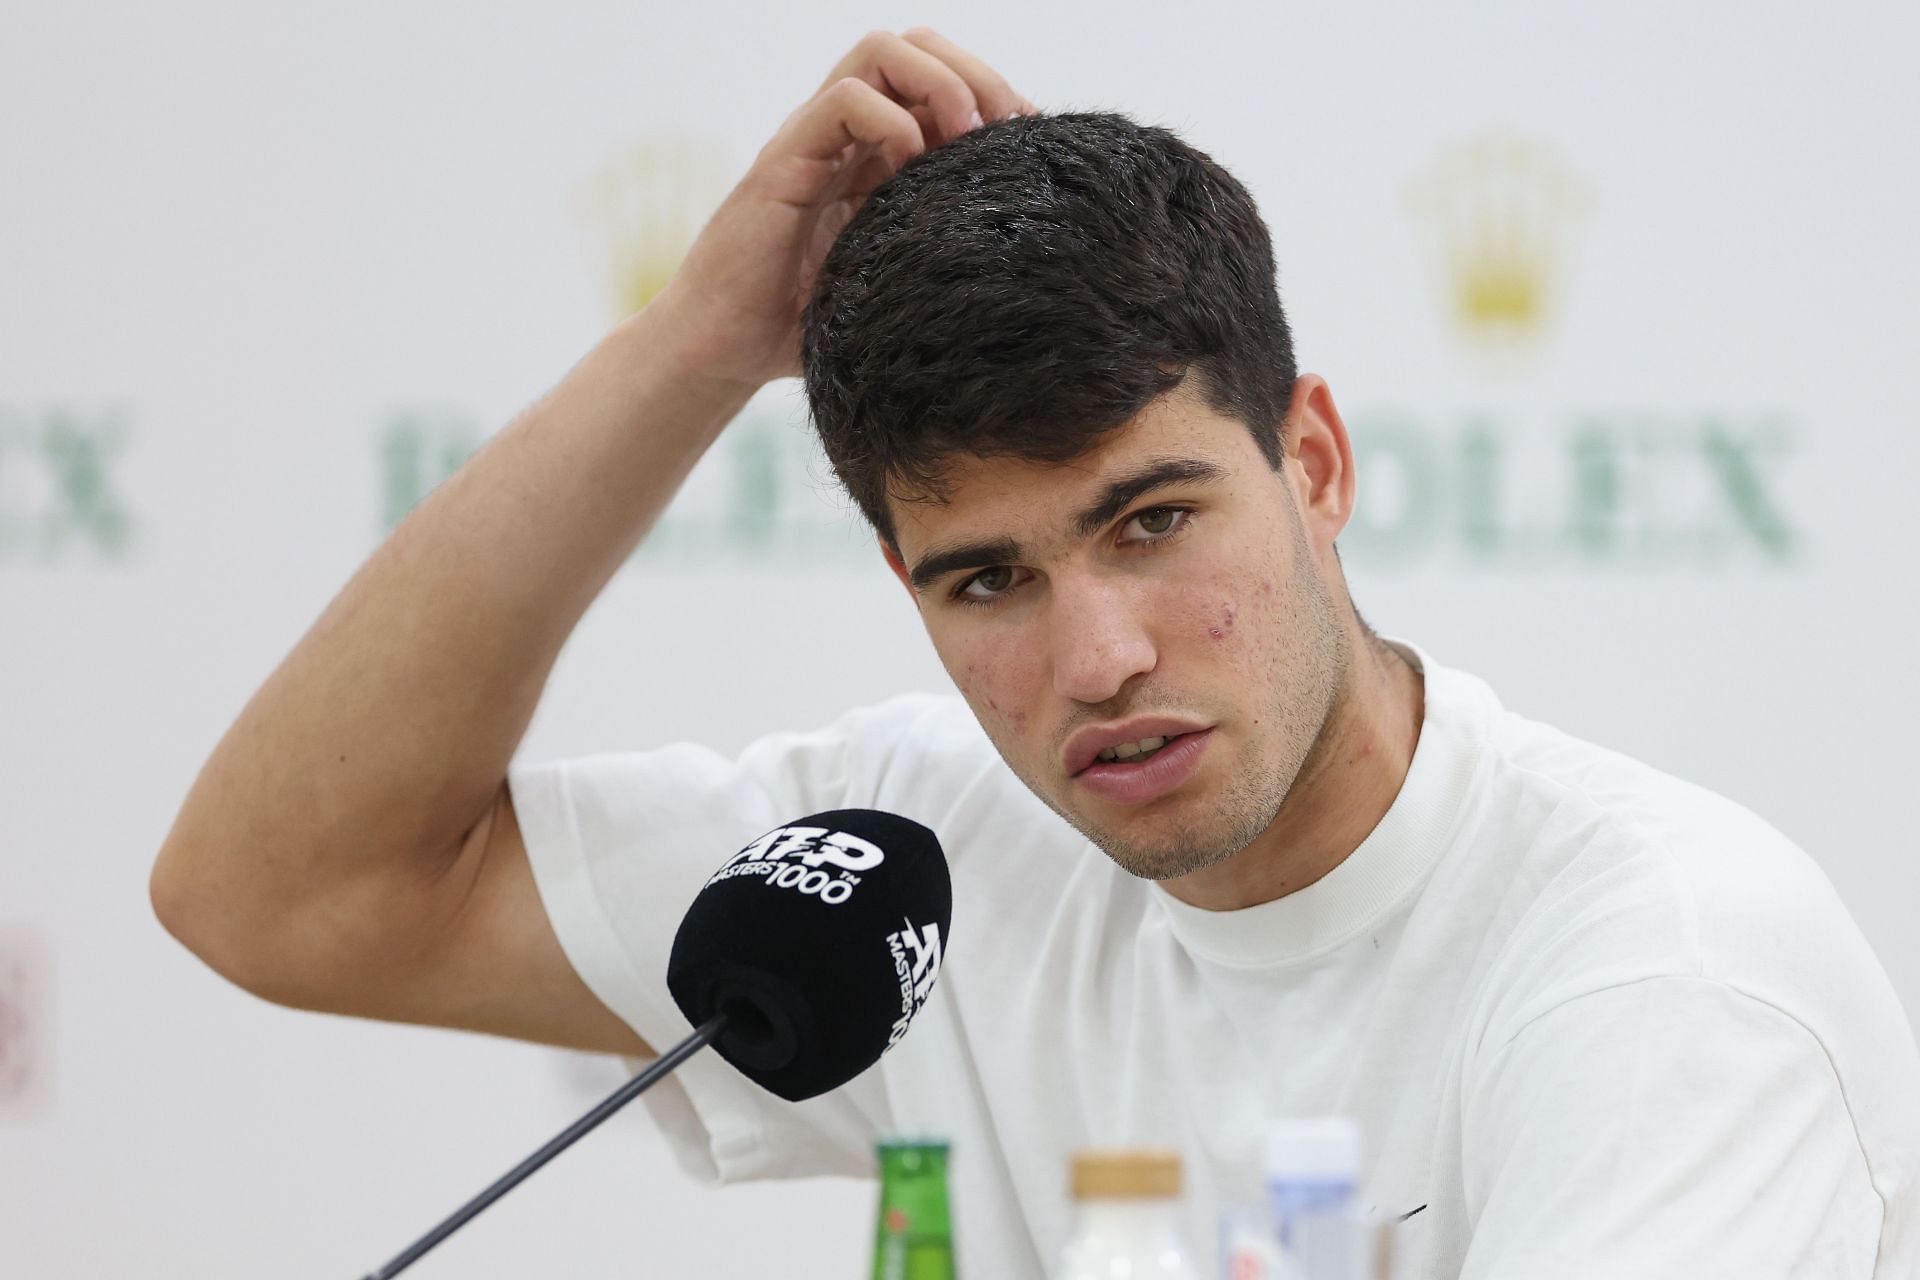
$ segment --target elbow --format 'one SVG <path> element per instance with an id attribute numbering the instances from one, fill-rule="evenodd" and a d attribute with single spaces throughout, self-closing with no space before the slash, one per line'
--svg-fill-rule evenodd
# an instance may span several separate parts
<path id="1" fill-rule="evenodd" d="M 297 893 L 247 876 L 245 869 L 262 861 L 258 848 L 245 857 L 230 856 L 218 846 L 187 844 L 171 838 L 156 860 L 148 885 L 154 916 L 168 933 L 216 974 L 261 1000 L 302 1011 L 341 1013 L 355 1008 L 341 997 L 383 983 L 392 949 L 373 925 L 383 918 L 367 905 L 367 893 L 380 897 L 379 885 L 365 892 Z"/>
<path id="2" fill-rule="evenodd" d="M 254 995 L 278 1003 L 291 1003 L 283 983 L 276 981 L 257 941 L 259 929 L 249 927 L 248 912 L 222 893 L 214 876 L 193 870 L 191 858 L 171 840 L 157 856 L 149 878 L 149 900 L 155 917 L 164 930 L 215 973 Z"/>
<path id="3" fill-rule="evenodd" d="M 196 945 L 191 921 L 194 893 L 180 867 L 182 856 L 172 842 L 161 848 L 150 873 L 148 888 L 151 908 L 157 921 L 172 937 L 198 956 L 202 949 Z"/>

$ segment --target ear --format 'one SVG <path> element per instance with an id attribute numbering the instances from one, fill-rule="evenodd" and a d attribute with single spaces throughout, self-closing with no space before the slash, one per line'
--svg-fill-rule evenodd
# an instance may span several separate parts
<path id="1" fill-rule="evenodd" d="M 1351 520 L 1356 487 L 1350 440 L 1324 377 L 1304 373 L 1295 382 L 1285 427 L 1285 466 L 1288 480 L 1295 488 L 1296 505 L 1311 543 L 1323 553 Z"/>

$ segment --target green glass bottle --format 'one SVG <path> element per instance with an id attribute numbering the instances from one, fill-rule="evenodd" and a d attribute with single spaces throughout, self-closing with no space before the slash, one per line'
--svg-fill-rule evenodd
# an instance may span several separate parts
<path id="1" fill-rule="evenodd" d="M 952 1244 L 947 1179 L 949 1144 L 943 1141 L 883 1141 L 878 1145 L 881 1185 L 872 1280 L 957 1280 Z"/>

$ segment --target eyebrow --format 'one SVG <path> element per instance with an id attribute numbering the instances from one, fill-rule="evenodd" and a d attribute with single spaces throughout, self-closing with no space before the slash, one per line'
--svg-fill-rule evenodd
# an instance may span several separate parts
<path id="1" fill-rule="evenodd" d="M 1179 483 L 1205 484 L 1221 482 L 1227 475 L 1225 468 L 1214 462 L 1190 458 L 1163 458 L 1148 460 L 1131 472 L 1118 477 L 1109 483 L 1098 499 L 1072 518 L 1071 527 L 1076 538 L 1084 539 L 1101 528 L 1141 496 L 1156 489 Z"/>
<path id="2" fill-rule="evenodd" d="M 999 537 L 932 551 L 916 562 L 909 575 L 910 581 L 916 590 L 923 590 L 939 579 L 957 570 L 988 567 L 1016 561 L 1022 558 L 1020 543 L 1009 537 Z"/>
<path id="3" fill-rule="evenodd" d="M 1190 458 L 1153 458 L 1108 483 L 1097 499 L 1071 518 L 1070 529 L 1078 540 L 1092 535 L 1145 493 L 1174 484 L 1212 484 L 1227 478 L 1226 468 L 1212 461 Z M 918 560 L 910 571 L 909 580 L 916 590 L 924 590 L 935 581 L 958 570 L 991 567 L 1016 562 L 1024 557 L 1020 543 L 1011 537 L 1001 536 L 932 550 Z"/>

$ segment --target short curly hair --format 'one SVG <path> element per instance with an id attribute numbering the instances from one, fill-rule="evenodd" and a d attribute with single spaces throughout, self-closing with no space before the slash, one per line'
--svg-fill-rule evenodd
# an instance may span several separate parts
<path id="1" fill-rule="evenodd" d="M 801 361 L 812 420 L 834 471 L 867 520 L 890 547 L 897 543 L 887 500 L 939 499 L 944 462 L 963 455 L 1064 462 L 1080 455 L 1193 373 L 1208 405 L 1245 423 L 1271 465 L 1280 466 L 1283 426 L 1296 375 L 1290 332 L 1278 296 L 1270 237 L 1250 195 L 1228 172 L 1170 131 L 1111 112 L 1021 116 L 989 124 L 915 157 L 875 190 L 831 246 L 804 314 Z"/>

